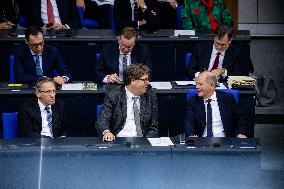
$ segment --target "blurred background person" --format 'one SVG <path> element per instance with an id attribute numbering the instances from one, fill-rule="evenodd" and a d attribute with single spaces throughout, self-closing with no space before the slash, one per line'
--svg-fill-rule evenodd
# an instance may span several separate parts
<path id="1" fill-rule="evenodd" d="M 217 29 L 219 25 L 224 25 L 228 26 L 233 27 L 233 20 L 229 12 L 224 3 L 224 0 L 184 0 L 184 7 L 182 11 L 182 27 L 183 29 L 204 30 L 209 30 L 207 29 L 215 30 Z"/>

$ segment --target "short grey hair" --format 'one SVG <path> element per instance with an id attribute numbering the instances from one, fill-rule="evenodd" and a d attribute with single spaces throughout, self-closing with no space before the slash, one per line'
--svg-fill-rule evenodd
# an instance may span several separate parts
<path id="1" fill-rule="evenodd" d="M 49 83 L 49 82 L 54 84 L 55 86 L 55 83 L 53 79 L 49 77 L 43 76 L 44 77 L 40 77 L 35 84 L 35 90 L 36 92 L 40 92 L 43 84 L 45 83 Z"/>

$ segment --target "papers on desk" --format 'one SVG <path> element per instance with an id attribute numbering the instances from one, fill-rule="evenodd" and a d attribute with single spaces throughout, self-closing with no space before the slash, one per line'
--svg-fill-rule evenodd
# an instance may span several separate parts
<path id="1" fill-rule="evenodd" d="M 84 84 L 82 83 L 70 83 L 66 84 L 63 84 L 62 86 L 62 90 L 83 90 L 84 88 Z"/>
<path id="2" fill-rule="evenodd" d="M 195 36 L 195 30 L 174 30 L 174 36 L 193 36 L 195 38 L 196 37 L 197 38 L 199 37 Z"/>
<path id="3" fill-rule="evenodd" d="M 171 83 L 169 82 L 150 82 L 152 87 L 152 88 L 157 89 L 171 89 L 172 87 Z"/>
<path id="4" fill-rule="evenodd" d="M 161 137 L 159 138 L 147 138 L 151 145 L 154 146 L 172 146 L 174 145 L 169 137 Z"/>
<path id="5" fill-rule="evenodd" d="M 181 86 L 192 85 L 196 85 L 196 82 L 194 81 L 175 81 L 176 84 Z"/>

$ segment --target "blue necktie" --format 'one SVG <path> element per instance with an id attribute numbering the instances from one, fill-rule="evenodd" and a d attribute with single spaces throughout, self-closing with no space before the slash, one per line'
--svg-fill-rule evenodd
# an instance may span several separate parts
<path id="1" fill-rule="evenodd" d="M 134 101 L 133 105 L 134 117 L 136 128 L 137 136 L 139 137 L 143 137 L 141 126 L 140 121 L 140 111 L 138 107 L 138 103 L 139 97 L 132 97 L 132 98 Z"/>
<path id="2" fill-rule="evenodd" d="M 50 107 L 46 106 L 45 109 L 47 113 L 47 119 L 49 130 L 50 128 L 51 137 L 53 137 L 52 124 L 52 114 L 50 110 Z"/>
<path id="3" fill-rule="evenodd" d="M 43 71 L 40 65 L 40 62 L 39 55 L 35 54 L 37 55 L 34 55 L 34 59 L 36 66 L 36 75 L 41 76 L 43 76 Z"/>
<path id="4" fill-rule="evenodd" d="M 127 55 L 124 54 L 123 57 L 122 62 L 123 60 L 123 71 L 126 69 L 127 65 Z"/>
<path id="5" fill-rule="evenodd" d="M 211 102 L 211 99 L 208 99 L 207 102 L 207 137 L 213 137 L 212 126 L 212 110 L 210 102 Z"/>

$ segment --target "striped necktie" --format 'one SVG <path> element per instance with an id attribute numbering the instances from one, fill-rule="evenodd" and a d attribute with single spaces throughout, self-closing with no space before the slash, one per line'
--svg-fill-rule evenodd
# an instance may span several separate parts
<path id="1" fill-rule="evenodd" d="M 139 137 L 143 137 L 141 126 L 140 119 L 140 111 L 138 107 L 138 103 L 139 97 L 132 97 L 133 101 L 134 101 L 133 104 L 134 117 L 136 128 L 137 136 Z"/>
<path id="2" fill-rule="evenodd" d="M 52 139 L 53 137 L 52 122 L 52 114 L 50 110 L 50 107 L 46 106 L 45 109 L 45 110 L 47 114 L 47 119 L 48 125 L 51 135 Z"/>
<path id="3" fill-rule="evenodd" d="M 35 54 L 34 56 L 34 60 L 36 65 L 36 75 L 41 76 L 43 76 L 43 71 L 40 65 L 40 62 L 39 55 Z"/>

